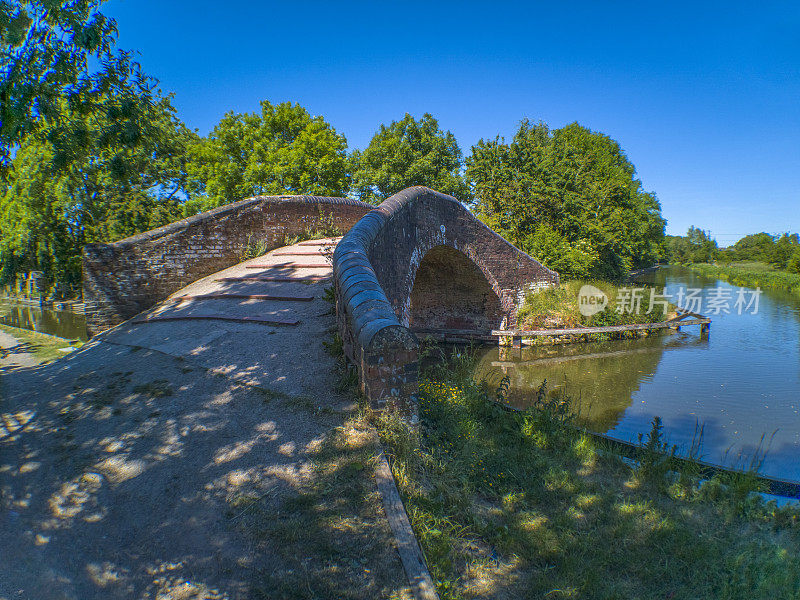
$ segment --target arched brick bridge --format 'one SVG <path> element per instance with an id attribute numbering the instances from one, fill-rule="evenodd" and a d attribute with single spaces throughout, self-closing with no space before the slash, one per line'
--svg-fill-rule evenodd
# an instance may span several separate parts
<path id="1" fill-rule="evenodd" d="M 453 332 L 463 335 L 486 335 L 493 329 L 515 326 L 517 311 L 526 289 L 557 284 L 560 276 L 510 244 L 479 221 L 456 199 L 424 187 L 411 187 L 393 196 L 359 220 L 337 246 L 333 257 L 334 276 L 337 295 L 337 321 L 345 352 L 358 369 L 361 388 L 376 409 L 395 398 L 402 401 L 417 393 L 418 334 Z"/>
<path id="2" fill-rule="evenodd" d="M 286 245 L 286 239 L 319 225 L 321 219 L 336 226 L 342 232 L 347 231 L 374 206 L 346 198 L 306 196 L 259 196 L 239 201 L 109 244 L 98 243 L 85 246 L 83 250 L 83 291 L 88 331 L 93 335 L 120 323 L 151 307 L 190 283 L 238 263 L 242 260 L 242 249 L 252 240 L 263 242 L 265 252 Z"/>
<path id="3" fill-rule="evenodd" d="M 346 354 L 358 368 L 361 388 L 376 408 L 393 398 L 408 398 L 417 392 L 418 335 L 448 332 L 464 336 L 485 336 L 493 329 L 515 326 L 517 309 L 527 287 L 557 284 L 559 275 L 520 251 L 482 224 L 456 199 L 423 187 L 411 187 L 393 196 L 377 207 L 349 199 L 307 196 L 258 197 L 247 199 L 111 244 L 86 245 L 83 255 L 83 284 L 88 329 L 92 335 L 145 311 L 187 284 L 240 262 L 242 249 L 251 238 L 266 242 L 265 251 L 285 245 L 285 240 L 326 218 L 346 234 L 334 252 L 334 276 L 337 293 L 337 321 Z"/>

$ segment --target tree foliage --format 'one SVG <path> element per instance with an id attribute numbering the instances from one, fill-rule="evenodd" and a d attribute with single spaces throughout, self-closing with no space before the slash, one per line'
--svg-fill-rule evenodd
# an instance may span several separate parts
<path id="1" fill-rule="evenodd" d="M 773 236 L 765 232 L 755 234 L 747 235 L 736 242 L 729 252 L 730 256 L 735 260 L 743 260 L 752 261 L 769 262 L 771 258 L 774 247 L 774 240 Z"/>
<path id="2" fill-rule="evenodd" d="M 426 112 L 419 121 L 408 113 L 399 121 L 394 121 L 388 126 L 382 125 L 363 152 L 355 151 L 351 158 L 354 167 L 353 191 L 361 200 L 377 203 L 406 188 L 417 185 L 423 185 L 465 201 L 470 199 L 470 193 L 462 175 L 462 152 L 453 134 L 449 131 L 441 131 L 437 120 Z"/>
<path id="3" fill-rule="evenodd" d="M 667 236 L 668 258 L 670 262 L 681 264 L 716 262 L 730 263 L 735 261 L 767 263 L 779 269 L 783 269 L 793 272 L 800 272 L 800 236 L 796 233 L 785 233 L 777 237 L 765 232 L 747 235 L 730 247 L 719 249 L 715 241 L 711 239 L 708 233 L 692 225 L 686 236 Z"/>
<path id="4" fill-rule="evenodd" d="M 0 0 L 0 168 L 7 169 L 19 144 L 28 136 L 37 135 L 49 142 L 54 150 L 53 161 L 63 164 L 67 162 L 76 137 L 89 136 L 110 146 L 136 143 L 139 138 L 148 134 L 137 127 L 148 123 L 126 118 L 137 106 L 152 104 L 155 82 L 142 73 L 140 66 L 128 54 L 115 48 L 117 24 L 98 12 L 102 0 L 77 0 L 69 2 L 34 0 L 24 2 Z M 78 113 L 85 115 L 99 111 L 107 111 L 108 118 L 102 130 L 84 130 L 73 117 Z"/>
<path id="5" fill-rule="evenodd" d="M 34 131 L 25 137 L 15 155 L 0 195 L 0 260 L 2 264 L 2 279 L 6 280 L 18 271 L 41 270 L 53 281 L 74 289 L 80 282 L 80 257 L 82 248 L 86 243 L 112 241 L 174 221 L 182 215 L 181 199 L 185 194 L 187 177 L 185 168 L 187 147 L 196 136 L 177 119 L 169 97 L 137 106 L 133 111 L 135 118 L 147 122 L 146 134 L 116 145 L 101 137 L 117 107 L 116 98 L 108 98 L 108 107 L 99 101 L 96 105 L 99 109 L 85 114 L 83 110 L 70 111 L 69 106 L 59 107 L 69 127 L 62 131 L 87 132 L 58 147 Z"/>
<path id="6" fill-rule="evenodd" d="M 794 249 L 792 254 L 787 261 L 786 270 L 792 273 L 800 274 L 800 247 Z"/>
<path id="7" fill-rule="evenodd" d="M 501 138 L 479 141 L 467 162 L 467 179 L 472 183 L 475 195 L 474 210 L 487 224 L 529 253 L 567 277 L 619 278 L 633 268 L 651 264 L 661 256 L 665 222 L 660 213 L 660 206 L 654 194 L 644 192 L 640 181 L 635 178 L 635 168 L 622 151 L 618 143 L 602 133 L 594 132 L 576 123 L 551 131 L 546 124 L 523 120 L 512 141 L 507 143 Z"/>
<path id="8" fill-rule="evenodd" d="M 787 268 L 792 257 L 800 247 L 800 235 L 785 233 L 780 236 L 773 236 L 764 232 L 752 234 L 740 239 L 727 251 L 733 260 L 746 261 L 755 261 L 768 263 L 780 269 Z"/>
<path id="9" fill-rule="evenodd" d="M 685 264 L 711 262 L 722 256 L 716 241 L 711 238 L 709 233 L 692 225 L 687 232 L 687 236 L 666 236 L 666 257 L 669 262 L 676 264 Z"/>
<path id="10" fill-rule="evenodd" d="M 349 187 L 346 150 L 347 140 L 321 117 L 312 117 L 305 108 L 288 102 L 275 105 L 266 100 L 261 102 L 261 113 L 227 113 L 206 139 L 200 140 L 189 148 L 189 172 L 196 182 L 191 206 L 193 211 L 207 209 L 255 195 L 306 194 L 345 196 Z"/>

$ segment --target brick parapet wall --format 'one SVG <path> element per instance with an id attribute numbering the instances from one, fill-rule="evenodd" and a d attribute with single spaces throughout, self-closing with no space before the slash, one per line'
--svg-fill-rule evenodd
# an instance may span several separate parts
<path id="1" fill-rule="evenodd" d="M 338 245 L 334 254 L 334 275 L 337 292 L 337 319 L 345 353 L 358 367 L 361 387 L 374 407 L 379 408 L 396 397 L 403 405 L 416 392 L 418 341 L 409 328 L 412 289 L 421 261 L 429 251 L 438 246 L 446 246 L 460 251 L 478 267 L 500 301 L 506 327 L 515 325 L 517 308 L 527 286 L 541 287 L 559 283 L 559 276 L 510 244 L 479 221 L 456 199 L 423 187 L 412 187 L 392 196 L 358 222 Z"/>
<path id="2" fill-rule="evenodd" d="M 240 262 L 244 249 L 251 240 L 265 242 L 267 251 L 282 246 L 287 236 L 301 235 L 307 228 L 319 225 L 320 215 L 333 216 L 333 222 L 344 234 L 374 206 L 350 199 L 309 196 L 258 196 L 223 206 L 111 244 L 90 244 L 83 249 L 83 291 L 88 330 L 92 336 L 145 310 L 190 283 Z"/>

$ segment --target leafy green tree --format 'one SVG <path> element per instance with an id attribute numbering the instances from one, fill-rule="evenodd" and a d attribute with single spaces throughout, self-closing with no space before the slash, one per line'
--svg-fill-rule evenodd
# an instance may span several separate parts
<path id="1" fill-rule="evenodd" d="M 800 246 L 793 251 L 793 253 L 787 262 L 786 270 L 792 273 L 800 274 Z"/>
<path id="2" fill-rule="evenodd" d="M 312 117 L 305 108 L 288 102 L 275 105 L 262 100 L 260 113 L 226 114 L 206 139 L 200 140 L 189 148 L 189 172 L 194 180 L 193 201 L 188 204 L 191 211 L 204 210 L 256 195 L 305 194 L 344 196 L 349 188 L 346 138 L 320 117 Z"/>
<path id="3" fill-rule="evenodd" d="M 410 186 L 423 185 L 465 201 L 470 199 L 471 195 L 462 175 L 462 152 L 453 134 L 449 131 L 442 131 L 436 119 L 426 112 L 420 120 L 416 120 L 408 113 L 399 121 L 394 121 L 388 126 L 382 125 L 363 152 L 355 151 L 351 158 L 354 165 L 353 186 L 354 193 L 363 201 L 377 203 Z"/>
<path id="4" fill-rule="evenodd" d="M 689 246 L 690 262 L 699 263 L 705 263 L 715 261 L 718 251 L 718 246 L 716 242 L 710 238 L 710 235 L 704 230 L 691 226 L 687 233 L 687 241 Z"/>
<path id="5" fill-rule="evenodd" d="M 86 114 L 100 110 L 111 110 L 105 129 L 97 137 L 112 146 L 121 143 L 133 143 L 143 134 L 134 126 L 138 123 L 125 117 L 130 113 L 136 112 L 137 106 L 151 103 L 154 82 L 143 74 L 138 64 L 132 61 L 129 54 L 115 49 L 117 29 L 114 21 L 103 16 L 99 11 L 102 0 L 81 0 L 70 2 L 0 0 L 0 139 L 0 168 L 7 170 L 16 149 L 25 137 L 36 134 L 49 141 L 55 152 L 52 160 L 67 162 L 71 141 L 87 132 L 70 128 L 75 122 L 68 117 L 78 112 Z"/>
<path id="6" fill-rule="evenodd" d="M 770 262 L 775 245 L 775 240 L 773 236 L 764 232 L 755 234 L 747 235 L 736 242 L 732 248 L 737 260 L 744 261 Z"/>
<path id="7" fill-rule="evenodd" d="M 504 139 L 480 140 L 472 149 L 472 155 L 468 158 L 466 175 L 475 193 L 474 211 L 491 227 L 566 277 L 622 278 L 631 268 L 653 264 L 663 252 L 664 226 L 659 204 L 654 194 L 644 192 L 640 181 L 635 178 L 635 169 L 615 141 L 603 134 L 592 131 L 576 123 L 551 131 L 546 124 L 523 120 L 512 141 L 507 144 Z M 557 244 L 543 241 L 553 240 L 556 235 L 561 241 Z"/>
<path id="8" fill-rule="evenodd" d="M 43 270 L 50 280 L 76 289 L 80 282 L 80 259 L 82 247 L 87 243 L 112 241 L 177 220 L 182 214 L 181 200 L 185 197 L 187 177 L 185 165 L 187 146 L 197 137 L 177 119 L 169 97 L 136 108 L 139 118 L 148 120 L 147 134 L 124 144 L 113 145 L 97 139 L 108 126 L 110 109 L 93 111 L 87 114 L 61 107 L 72 131 L 85 131 L 86 135 L 73 141 L 60 160 L 55 146 L 35 133 L 26 136 L 15 155 L 0 198 L 0 260 L 3 266 L 2 278 L 7 279 L 20 270 Z M 113 108 L 117 101 L 111 97 L 108 101 Z"/>
<path id="9" fill-rule="evenodd" d="M 800 236 L 797 234 L 784 233 L 775 243 L 769 255 L 769 263 L 780 269 L 785 269 L 789 261 L 800 245 Z"/>
<path id="10" fill-rule="evenodd" d="M 687 264 L 692 262 L 692 255 L 690 245 L 687 237 L 683 236 L 666 236 L 666 257 L 668 261 L 673 264 Z"/>

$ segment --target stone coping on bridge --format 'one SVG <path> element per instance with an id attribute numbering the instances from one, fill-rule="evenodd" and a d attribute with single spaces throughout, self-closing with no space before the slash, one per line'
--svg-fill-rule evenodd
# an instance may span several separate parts
<path id="1" fill-rule="evenodd" d="M 375 206 L 351 198 L 306 195 L 291 195 L 269 196 L 259 195 L 220 206 L 165 225 L 161 227 L 150 230 L 107 244 L 91 244 L 87 246 L 108 246 L 123 248 L 158 239 L 202 224 L 206 222 L 224 218 L 241 213 L 245 209 L 261 206 L 267 203 L 289 203 L 321 205 L 342 205 L 363 207 L 369 210 Z"/>
<path id="2" fill-rule="evenodd" d="M 416 275 L 429 251 L 441 248 L 462 257 L 463 262 L 442 275 L 443 295 L 447 295 L 447 276 L 471 268 L 483 282 L 482 299 L 492 296 L 493 308 L 475 316 L 471 325 L 488 333 L 497 326 L 513 326 L 516 322 L 516 310 L 527 286 L 538 288 L 559 283 L 559 276 L 513 246 L 482 223 L 456 199 L 425 187 L 417 186 L 400 191 L 366 214 L 343 238 L 334 252 L 333 265 L 337 304 L 337 323 L 345 354 L 358 367 L 360 388 L 375 409 L 395 401 L 404 409 L 415 411 L 414 398 L 418 390 L 418 367 L 419 341 L 410 328 L 413 319 L 412 300 Z M 454 320 L 453 311 L 444 311 L 444 320 Z"/>

